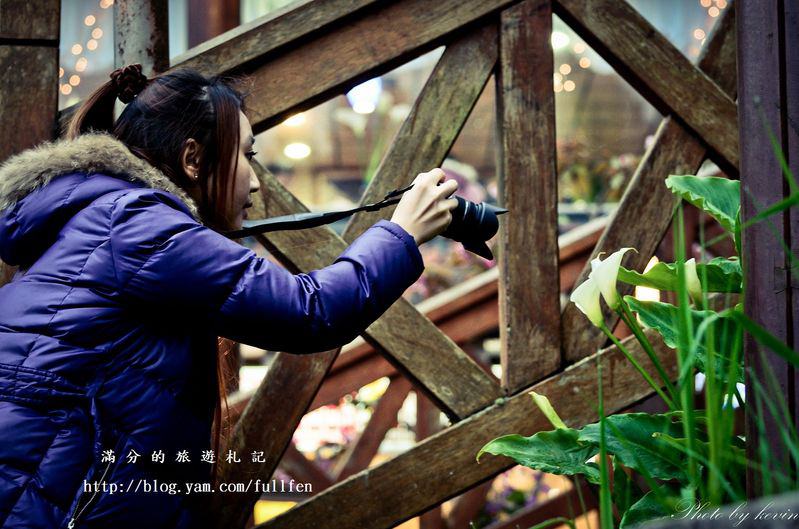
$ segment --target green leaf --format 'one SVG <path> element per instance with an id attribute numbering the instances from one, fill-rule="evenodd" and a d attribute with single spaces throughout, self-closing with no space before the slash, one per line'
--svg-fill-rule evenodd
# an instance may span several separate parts
<path id="1" fill-rule="evenodd" d="M 742 270 L 740 261 L 737 257 L 731 258 L 718 257 L 713 259 L 708 263 L 697 263 L 696 271 L 705 292 L 741 292 L 742 278 Z M 645 273 L 641 273 L 620 267 L 618 276 L 618 280 L 634 285 L 653 288 L 664 291 L 676 291 L 678 287 L 676 264 L 659 262 Z"/>
<path id="2" fill-rule="evenodd" d="M 666 186 L 684 199 L 711 215 L 729 232 L 735 234 L 739 229 L 738 214 L 740 207 L 740 181 L 719 177 L 701 177 L 693 175 L 669 175 L 666 180 Z"/>
<path id="3" fill-rule="evenodd" d="M 666 501 L 660 501 L 655 493 L 651 491 L 646 494 L 626 511 L 623 516 L 620 523 L 620 529 L 627 528 L 651 520 L 671 516 L 676 512 L 680 501 L 680 498 L 674 490 L 669 487 L 664 486 L 660 492 L 666 497 Z"/>
<path id="4" fill-rule="evenodd" d="M 730 315 L 735 311 L 726 311 L 722 314 L 709 310 L 690 309 L 695 334 L 690 341 L 695 353 L 695 366 L 706 375 L 706 366 L 708 362 L 707 333 L 712 330 L 713 341 L 711 345 L 717 380 L 725 381 L 729 370 L 729 357 L 735 333 L 741 332 L 741 324 Z M 675 350 L 679 345 L 678 326 L 679 308 L 671 304 L 655 301 L 643 301 L 629 295 L 624 298 L 631 310 L 637 313 L 644 325 L 657 331 L 662 337 L 666 345 Z M 743 364 L 736 371 L 736 382 L 743 382 Z"/>
<path id="5" fill-rule="evenodd" d="M 519 464 L 544 472 L 561 475 L 584 475 L 588 481 L 597 484 L 599 483 L 599 470 L 596 464 L 586 462 L 598 452 L 598 448 L 590 444 L 583 444 L 578 442 L 578 431 L 571 429 L 558 429 L 550 432 L 539 432 L 528 438 L 517 434 L 507 435 L 494 439 L 481 448 L 476 457 L 478 461 L 481 455 L 486 452 L 511 458 Z"/>
<path id="6" fill-rule="evenodd" d="M 559 429 L 561 428 L 565 429 L 568 428 L 554 409 L 546 396 L 539 394 L 534 391 L 529 392 L 535 403 L 554 427 Z"/>
<path id="7" fill-rule="evenodd" d="M 652 436 L 656 433 L 665 433 L 674 437 L 681 434 L 683 430 L 682 424 L 674 420 L 676 415 L 670 414 L 653 415 L 644 413 L 632 413 L 608 416 L 605 421 L 613 425 L 605 434 L 608 452 L 616 456 L 619 462 L 627 467 L 640 472 L 648 472 L 653 478 L 685 480 L 683 453 L 666 442 Z M 579 431 L 578 442 L 599 445 L 600 431 L 599 424 L 595 423 L 586 426 Z"/>

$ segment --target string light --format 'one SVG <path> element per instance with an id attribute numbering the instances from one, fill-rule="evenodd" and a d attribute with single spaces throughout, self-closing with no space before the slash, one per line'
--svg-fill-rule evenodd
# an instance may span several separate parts
<path id="1" fill-rule="evenodd" d="M 99 39 L 103 36 L 103 32 L 101 28 L 97 27 L 98 28 L 93 29 L 91 34 L 94 39 Z"/>
<path id="2" fill-rule="evenodd" d="M 113 0 L 100 0 L 99 6 L 103 9 L 106 9 L 112 6 L 113 4 Z"/>
<path id="3" fill-rule="evenodd" d="M 81 45 L 79 44 L 74 44 L 71 49 L 72 54 L 75 55 L 79 55 L 82 51 L 83 49 Z"/>
<path id="4" fill-rule="evenodd" d="M 571 71 L 571 66 L 568 64 L 562 64 L 559 68 L 560 73 L 564 75 L 568 75 Z"/>
<path id="5" fill-rule="evenodd" d="M 64 84 L 62 85 L 61 86 L 61 93 L 65 95 L 69 95 L 72 91 L 72 86 L 71 86 L 68 84 Z"/>
<path id="6" fill-rule="evenodd" d="M 80 57 L 76 62 L 75 69 L 76 71 L 81 72 L 85 71 L 87 67 L 88 63 L 87 59 L 84 57 Z"/>
<path id="7" fill-rule="evenodd" d="M 706 35 L 704 31 L 700 28 L 696 28 L 693 33 L 693 35 L 695 39 L 700 40 L 704 39 Z"/>
<path id="8" fill-rule="evenodd" d="M 556 72 L 553 76 L 553 80 L 555 83 L 559 83 L 562 82 L 563 78 L 561 74 Z"/>
<path id="9" fill-rule="evenodd" d="M 715 6 L 708 8 L 708 13 L 711 17 L 715 18 L 715 17 L 719 16 L 720 12 L 719 8 Z"/>
<path id="10" fill-rule="evenodd" d="M 95 24 L 96 20 L 96 18 L 92 15 L 87 15 L 84 20 L 84 24 L 87 26 L 91 26 Z"/>
<path id="11" fill-rule="evenodd" d="M 706 8 L 711 6 L 712 3 L 711 0 L 700 0 L 700 4 L 701 6 Z"/>
<path id="12" fill-rule="evenodd" d="M 590 59 L 586 57 L 582 57 L 579 61 L 579 66 L 585 69 L 590 67 L 591 63 Z"/>
<path id="13" fill-rule="evenodd" d="M 64 69 L 60 67 L 59 70 L 59 78 L 62 78 L 64 75 Z"/>
<path id="14" fill-rule="evenodd" d="M 719 9 L 723 9 L 727 7 L 727 1 L 725 0 L 716 0 L 716 5 Z"/>
<path id="15" fill-rule="evenodd" d="M 581 42 L 579 42 L 574 45 L 573 49 L 576 54 L 580 54 L 584 53 L 586 49 L 586 45 Z"/>
<path id="16" fill-rule="evenodd" d="M 310 155 L 311 151 L 310 147 L 306 144 L 297 142 L 286 145 L 284 149 L 284 154 L 288 157 L 292 159 L 297 159 L 297 160 L 305 158 Z"/>
<path id="17" fill-rule="evenodd" d="M 98 42 L 94 39 L 90 39 L 87 43 L 86 46 L 88 50 L 92 51 L 96 50 L 98 46 Z"/>
<path id="18" fill-rule="evenodd" d="M 567 92 L 572 92 L 576 87 L 575 83 L 571 80 L 567 80 L 563 85 L 564 90 Z"/>
<path id="19" fill-rule="evenodd" d="M 72 75 L 69 80 L 69 84 L 73 86 L 76 86 L 80 84 L 80 77 L 77 75 Z"/>

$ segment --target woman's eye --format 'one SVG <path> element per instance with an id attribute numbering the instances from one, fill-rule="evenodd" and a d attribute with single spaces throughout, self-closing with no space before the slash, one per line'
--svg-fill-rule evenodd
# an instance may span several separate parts
<path id="1" fill-rule="evenodd" d="M 252 160 L 253 157 L 258 153 L 254 151 L 250 151 L 245 154 L 248 160 Z"/>

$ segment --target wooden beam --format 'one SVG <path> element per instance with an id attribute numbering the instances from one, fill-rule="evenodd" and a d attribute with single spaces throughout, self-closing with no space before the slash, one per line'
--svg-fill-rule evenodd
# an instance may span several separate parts
<path id="1" fill-rule="evenodd" d="M 0 81 L 0 161 L 42 142 L 53 139 L 57 134 L 54 126 L 58 109 L 60 18 L 61 0 L 45 0 L 35 3 L 24 0 L 5 0 L 0 3 L 0 71 L 5 72 Z M 9 282 L 18 269 L 0 261 L 0 287 Z"/>
<path id="2" fill-rule="evenodd" d="M 332 485 L 335 480 L 324 470 L 315 463 L 311 461 L 301 452 L 296 447 L 294 443 L 289 443 L 280 465 L 282 469 L 299 482 L 310 483 L 314 494 L 318 493 Z"/>
<path id="3" fill-rule="evenodd" d="M 623 196 L 619 206 L 593 252 L 591 260 L 603 252 L 607 255 L 622 247 L 636 247 L 639 253 L 629 252 L 624 260 L 624 266 L 641 271 L 654 253 L 670 223 L 678 198 L 665 187 L 664 179 L 670 174 L 695 174 L 707 155 L 706 147 L 679 123 L 671 118 L 665 118 L 659 127 L 653 144 L 641 161 Z M 733 98 L 736 94 L 734 10 L 727 10 L 717 23 L 699 62 L 699 67 L 706 72 Z M 603 345 L 606 339 L 573 304 L 569 303 L 564 310 L 562 322 L 564 358 L 569 363 L 584 357 Z M 619 318 L 603 305 L 607 322 L 612 329 Z M 583 283 L 591 270 L 587 262 L 575 284 Z M 619 283 L 620 294 L 631 294 L 632 287 Z"/>
<path id="4" fill-rule="evenodd" d="M 60 32 L 60 0 L 44 0 L 35 4 L 21 0 L 11 0 L 0 3 L 0 70 L 5 73 L 0 81 L 0 161 L 42 142 L 53 139 L 55 135 L 54 124 L 58 106 L 58 55 Z"/>
<path id="5" fill-rule="evenodd" d="M 788 78 L 794 82 L 799 73 L 796 63 L 785 64 L 787 38 L 796 41 L 797 21 L 785 22 L 782 1 L 754 2 L 742 0 L 735 5 L 738 10 L 738 78 L 740 115 L 741 173 L 741 221 L 745 223 L 763 209 L 787 197 L 790 192 L 769 137 L 771 133 L 784 153 L 788 144 L 788 130 L 796 138 L 796 123 L 791 123 L 785 105 L 797 95 L 786 91 Z M 782 247 L 783 242 L 793 249 L 799 246 L 799 237 L 792 229 L 790 213 L 782 212 L 743 230 L 742 238 L 742 259 L 745 264 L 745 313 L 779 341 L 795 348 L 796 332 L 799 327 L 792 310 L 792 287 L 798 283 L 792 275 L 796 273 Z M 796 468 L 797 461 L 791 461 L 790 451 L 779 435 L 782 416 L 771 414 L 766 402 L 785 402 L 795 424 L 797 412 L 788 404 L 796 399 L 793 368 L 772 351 L 761 345 L 747 332 L 744 336 L 744 362 L 746 366 L 747 399 L 746 432 L 748 458 L 767 467 L 761 472 L 747 468 L 747 493 L 751 498 L 767 494 L 772 465 L 779 469 Z M 764 461 L 760 455 L 766 443 L 770 458 Z M 764 395 L 755 390 L 755 380 L 761 385 Z M 760 431 L 758 424 L 761 420 L 766 431 Z M 790 160 L 794 168 L 799 167 L 796 160 Z"/>
<path id="6" fill-rule="evenodd" d="M 623 77 L 640 93 L 665 115 L 672 114 L 689 127 L 701 141 L 710 146 L 712 157 L 734 174 L 738 166 L 737 109 L 733 98 L 707 75 L 692 65 L 688 59 L 628 3 L 614 0 L 556 0 L 555 11 L 573 29 Z"/>
<path id="7" fill-rule="evenodd" d="M 527 394 L 523 392 L 489 407 L 425 440 L 406 452 L 371 469 L 359 473 L 258 527 L 265 529 L 290 529 L 294 527 L 384 529 L 392 527 L 465 490 L 511 467 L 514 463 L 507 458 L 485 455 L 478 464 L 474 457 L 483 445 L 498 436 L 513 433 L 528 435 L 553 428 Z M 651 390 L 615 346 L 604 350 L 535 385 L 531 389 L 548 396 L 568 425 L 577 427 L 597 420 L 596 408 L 592 405 L 597 395 L 597 361 L 602 363 L 604 402 L 606 413 L 614 413 L 646 397 Z M 655 333 L 648 333 L 658 355 L 671 377 L 677 376 L 674 352 L 665 347 Z M 625 340 L 625 344 L 648 371 L 654 368 L 634 338 Z"/>
<path id="8" fill-rule="evenodd" d="M 490 479 L 485 482 L 478 485 L 462 494 L 456 501 L 446 520 L 447 529 L 470 529 L 474 526 L 471 523 L 484 507 L 487 500 L 487 495 L 494 481 Z"/>
<path id="9" fill-rule="evenodd" d="M 412 388 L 411 382 L 402 377 L 395 377 L 391 381 L 389 386 L 378 402 L 364 430 L 357 440 L 353 441 L 334 469 L 335 481 L 340 481 L 368 467 L 377 452 L 379 447 L 387 432 L 397 424 L 397 415 Z"/>
<path id="10" fill-rule="evenodd" d="M 416 391 L 416 415 L 415 434 L 417 443 L 427 438 L 437 432 L 441 429 L 439 420 L 440 412 L 422 393 Z M 419 529 L 442 529 L 444 525 L 440 505 L 435 505 L 419 515 Z"/>
<path id="11" fill-rule="evenodd" d="M 511 393 L 557 370 L 560 365 L 560 329 L 561 309 L 559 300 L 557 186 L 555 134 L 555 106 L 552 79 L 554 71 L 550 37 L 552 30 L 552 9 L 550 0 L 527 0 L 502 11 L 500 27 L 500 55 L 496 93 L 501 201 L 510 211 L 500 222 L 500 278 L 499 287 L 502 387 Z"/>
<path id="12" fill-rule="evenodd" d="M 190 48 L 219 35 L 238 26 L 240 22 L 240 0 L 188 0 L 188 22 L 187 26 L 188 34 L 188 44 Z"/>
<path id="13" fill-rule="evenodd" d="M 114 46 L 114 63 L 116 67 L 137 63 L 142 64 L 142 72 L 149 77 L 167 70 L 169 66 L 169 43 L 168 0 L 117 0 L 114 4 L 114 29 L 115 33 Z"/>

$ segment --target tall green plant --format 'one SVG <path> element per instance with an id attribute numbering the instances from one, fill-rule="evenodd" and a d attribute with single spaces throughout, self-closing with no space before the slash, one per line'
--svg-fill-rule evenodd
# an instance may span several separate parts
<path id="1" fill-rule="evenodd" d="M 479 452 L 511 457 L 518 463 L 542 471 L 581 476 L 600 487 L 600 520 L 604 529 L 615 522 L 622 527 L 674 513 L 678 503 L 698 501 L 711 506 L 745 499 L 745 471 L 769 473 L 768 481 L 774 492 L 795 488 L 799 485 L 787 470 L 771 463 L 766 450 L 757 461 L 747 460 L 743 435 L 735 430 L 736 407 L 746 405 L 738 387 L 744 379 L 742 347 L 744 331 L 799 368 L 799 355 L 744 315 L 742 295 L 743 269 L 739 257 L 717 257 L 701 264 L 685 256 L 682 201 L 676 209 L 675 263 L 660 263 L 643 273 L 621 267 L 622 258 L 633 248 L 623 248 L 607 257 L 592 259 L 589 279 L 575 288 L 570 298 L 595 326 L 602 330 L 670 409 L 664 414 L 629 413 L 604 416 L 600 367 L 599 422 L 577 429 L 566 428 L 544 396 L 534 394 L 536 404 L 547 414 L 556 429 L 531 436 L 508 435 L 491 440 Z M 674 193 L 716 219 L 741 252 L 740 183 L 726 178 L 670 175 L 665 183 Z M 608 328 L 601 310 L 601 298 L 631 330 L 651 363 L 652 374 Z M 617 281 L 676 293 L 677 304 L 618 296 Z M 779 434 L 794 455 L 799 457 L 799 439 L 790 422 L 786 402 L 765 401 L 772 416 L 782 418 Z M 650 340 L 652 330 L 676 355 L 677 372 L 672 376 Z M 798 201 L 786 199 L 755 217 L 761 222 Z M 702 407 L 696 407 L 696 373 L 703 374 Z M 748 389 L 759 394 L 768 393 L 761 387 Z M 758 437 L 764 436 L 762 421 Z M 762 417 L 764 410 L 751 410 Z M 635 483 L 646 484 L 643 491 Z"/>

